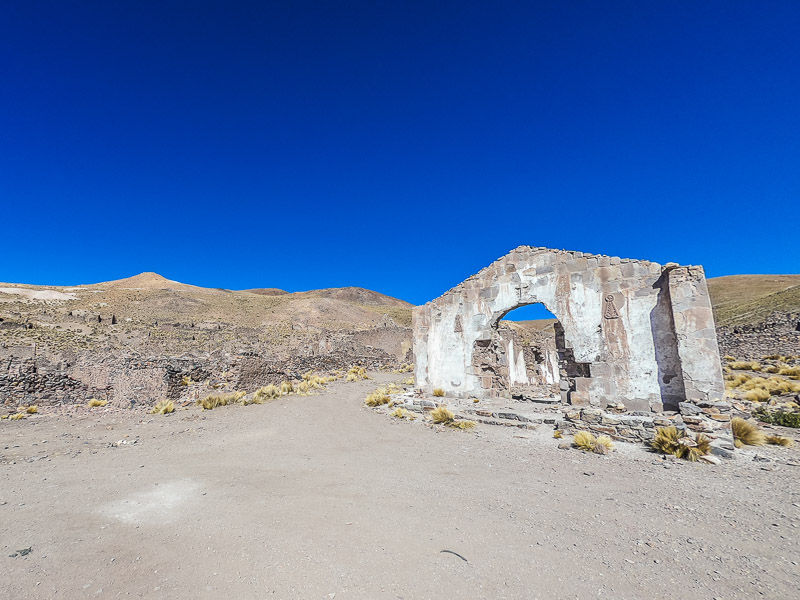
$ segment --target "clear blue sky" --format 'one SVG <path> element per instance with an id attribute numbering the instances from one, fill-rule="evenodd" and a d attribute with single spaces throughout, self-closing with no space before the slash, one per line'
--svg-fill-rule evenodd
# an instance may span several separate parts
<path id="1" fill-rule="evenodd" d="M 292 291 L 354 284 L 423 304 L 518 245 L 527 244 L 705 266 L 708 275 L 800 272 L 800 2 L 646 2 L 201 2 L 50 2 L 5 0 L 0 15 L 0 281 L 58 284 L 90 283 L 151 271 L 188 283 L 224 288 L 279 287 Z"/>

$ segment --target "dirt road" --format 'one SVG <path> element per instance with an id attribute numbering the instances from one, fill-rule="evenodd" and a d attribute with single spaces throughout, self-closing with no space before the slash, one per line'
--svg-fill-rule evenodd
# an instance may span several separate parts
<path id="1" fill-rule="evenodd" d="M 800 587 L 800 474 L 797 448 L 760 451 L 778 461 L 755 461 L 752 452 L 720 466 L 666 462 L 638 448 L 623 446 L 607 457 L 559 449 L 547 426 L 531 432 L 481 426 L 475 433 L 438 429 L 390 418 L 363 406 L 363 399 L 376 382 L 335 384 L 326 393 L 309 397 L 287 397 L 265 405 L 225 407 L 203 412 L 194 407 L 167 417 L 100 409 L 0 423 L 0 598 L 274 598 L 278 599 L 605 598 L 796 598 Z M 31 547 L 27 555 L 8 556 Z"/>

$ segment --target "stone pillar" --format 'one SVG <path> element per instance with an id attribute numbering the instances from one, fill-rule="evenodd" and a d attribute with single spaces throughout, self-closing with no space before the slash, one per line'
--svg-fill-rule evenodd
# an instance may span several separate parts
<path id="1" fill-rule="evenodd" d="M 721 364 L 712 309 L 703 268 L 698 266 L 668 268 L 669 290 L 677 344 L 678 355 L 683 378 L 686 399 L 691 402 L 706 401 L 723 401 L 725 392 Z"/>

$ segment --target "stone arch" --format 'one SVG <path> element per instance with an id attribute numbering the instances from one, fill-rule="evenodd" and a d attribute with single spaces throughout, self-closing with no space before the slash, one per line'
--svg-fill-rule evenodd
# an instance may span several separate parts
<path id="1" fill-rule="evenodd" d="M 511 310 L 528 304 L 541 303 L 560 321 L 564 346 L 576 363 L 589 364 L 590 374 L 576 382 L 574 395 L 562 399 L 578 404 L 603 405 L 622 402 L 632 410 L 662 410 L 665 401 L 722 399 L 724 390 L 710 302 L 702 267 L 687 267 L 576 252 L 521 246 L 438 298 L 414 310 L 413 319 L 416 385 L 429 391 L 436 386 L 457 397 L 496 395 L 500 393 L 473 363 L 475 345 L 492 339 L 492 326 Z M 670 385 L 668 395 L 658 375 L 666 373 L 681 378 L 682 386 Z"/>

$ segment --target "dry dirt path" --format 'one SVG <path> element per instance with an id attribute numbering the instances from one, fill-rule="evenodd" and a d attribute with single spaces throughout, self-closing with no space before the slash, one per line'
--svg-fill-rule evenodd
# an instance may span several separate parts
<path id="1" fill-rule="evenodd" d="M 310 397 L 287 397 L 266 405 L 182 411 L 168 417 L 118 411 L 1 422 L 0 433 L 0 598 L 274 598 L 278 599 L 605 598 L 797 598 L 800 587 L 800 467 L 752 461 L 752 455 L 717 467 L 685 463 L 664 467 L 655 455 L 627 446 L 605 457 L 558 449 L 547 427 L 530 433 L 483 426 L 475 433 L 431 429 L 420 423 L 399 422 L 361 404 L 376 383 L 336 384 L 327 393 Z M 30 554 L 13 558 L 8 555 L 29 546 Z M 136 444 L 108 445 L 122 439 Z M 796 448 L 781 456 L 799 456 Z"/>

